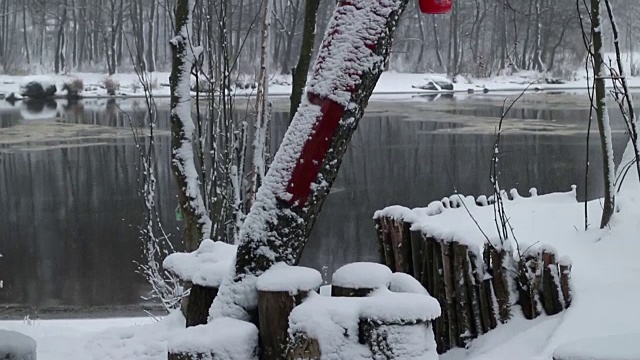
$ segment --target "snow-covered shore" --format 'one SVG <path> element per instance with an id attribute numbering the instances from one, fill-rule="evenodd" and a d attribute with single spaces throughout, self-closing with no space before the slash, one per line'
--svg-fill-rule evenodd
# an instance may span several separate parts
<path id="1" fill-rule="evenodd" d="M 527 88 L 531 91 L 573 91 L 586 89 L 586 74 L 578 75 L 572 80 L 564 80 L 560 83 L 549 83 L 557 80 L 547 75 L 531 71 L 523 71 L 507 76 L 497 76 L 490 78 L 474 78 L 458 76 L 453 84 L 453 90 L 423 90 L 424 86 L 431 81 L 442 82 L 451 82 L 445 74 L 431 74 L 387 72 L 383 73 L 374 91 L 373 98 L 400 95 L 408 95 L 458 92 L 456 93 L 483 92 L 519 92 Z M 62 90 L 64 84 L 74 79 L 82 79 L 85 89 L 81 95 L 85 98 L 108 97 L 105 81 L 108 77 L 104 74 L 94 73 L 73 73 L 68 75 L 56 75 L 20 76 L 0 75 L 0 98 L 5 97 L 12 93 L 19 93 L 20 85 L 33 80 L 56 84 L 58 89 L 57 96 L 64 97 L 67 92 Z M 124 97 L 143 97 L 144 93 L 137 74 L 116 74 L 110 77 L 119 86 L 115 96 Z M 151 85 L 153 94 L 157 97 L 170 97 L 169 80 L 169 73 L 163 72 L 153 73 L 148 81 Z M 276 75 L 271 77 L 270 94 L 276 97 L 288 97 L 291 92 L 291 76 Z M 253 96 L 256 91 L 244 83 L 247 89 L 237 89 L 236 94 L 240 96 Z M 640 89 L 640 77 L 631 77 L 628 82 L 631 88 Z"/>

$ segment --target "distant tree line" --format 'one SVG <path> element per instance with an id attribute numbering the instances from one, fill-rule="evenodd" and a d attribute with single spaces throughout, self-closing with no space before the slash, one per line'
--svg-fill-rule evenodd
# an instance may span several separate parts
<path id="1" fill-rule="evenodd" d="M 582 65 L 585 53 L 582 42 L 575 0 L 455 0 L 452 14 L 435 16 L 420 14 L 416 1 L 411 1 L 400 23 L 390 63 L 390 69 L 401 71 L 445 72 L 451 75 L 465 74 L 487 76 L 524 69 L 554 72 L 561 75 Z M 172 54 L 168 45 L 174 31 L 173 10 L 177 0 L 0 0 L 0 71 L 4 73 L 90 71 L 113 73 L 135 70 L 169 71 Z M 228 44 L 228 57 L 234 56 L 230 64 L 235 73 L 253 75 L 257 73 L 260 48 L 259 14 L 263 0 L 213 0 L 200 3 L 194 11 L 194 39 L 205 47 L 204 57 L 215 57 L 214 61 L 221 61 L 220 45 L 223 40 Z M 305 15 L 306 0 L 274 0 L 272 7 L 272 32 L 271 43 L 272 71 L 290 75 L 298 61 L 305 25 L 310 20 Z M 640 1 L 622 1 L 616 6 L 623 50 L 636 51 L 640 24 L 633 19 L 640 18 Z M 316 14 L 315 54 L 336 2 L 329 0 L 319 2 Z"/>

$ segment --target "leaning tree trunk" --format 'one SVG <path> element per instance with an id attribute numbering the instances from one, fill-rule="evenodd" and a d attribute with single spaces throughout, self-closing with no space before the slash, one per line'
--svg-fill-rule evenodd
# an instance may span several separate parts
<path id="1" fill-rule="evenodd" d="M 606 89 L 605 85 L 606 71 L 603 43 L 601 13 L 601 0 L 591 0 L 591 6 L 593 55 L 594 57 L 593 67 L 596 97 L 595 96 L 597 122 L 598 124 L 603 161 L 602 160 L 604 179 L 604 193 L 603 211 L 600 228 L 604 228 L 609 224 L 610 220 L 613 215 L 615 206 L 615 167 L 614 162 L 610 123 L 606 103 Z"/>
<path id="2" fill-rule="evenodd" d="M 172 171 L 177 181 L 179 205 L 183 215 L 184 223 L 184 230 L 183 241 L 188 252 L 196 250 L 201 239 L 209 235 L 211 226 L 201 193 L 192 140 L 193 139 L 194 125 L 191 115 L 190 74 L 195 62 L 196 52 L 201 51 L 201 47 L 196 47 L 191 43 L 192 25 L 192 12 L 197 0 L 178 0 L 175 12 L 176 36 L 170 41 L 172 52 L 172 69 L 170 78 L 171 94 L 171 112 L 170 116 L 171 126 L 171 163 Z"/>
<path id="3" fill-rule="evenodd" d="M 223 283 L 212 307 L 211 316 L 228 316 L 246 320 L 255 320 L 257 304 L 256 278 L 276 262 L 283 262 L 294 265 L 298 262 L 312 227 L 335 178 L 348 145 L 389 56 L 393 35 L 400 17 L 409 0 L 340 0 L 322 43 L 306 93 L 258 192 L 256 200 L 242 226 L 234 274 Z"/>
<path id="4" fill-rule="evenodd" d="M 307 0 L 305 6 L 305 16 L 301 47 L 298 62 L 292 74 L 292 90 L 290 98 L 290 119 L 292 120 L 301 101 L 302 96 L 306 83 L 313 51 L 316 31 L 316 21 L 320 0 Z"/>

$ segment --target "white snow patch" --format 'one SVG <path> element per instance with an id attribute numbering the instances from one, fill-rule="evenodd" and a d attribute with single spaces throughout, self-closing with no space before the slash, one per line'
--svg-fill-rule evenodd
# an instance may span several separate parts
<path id="1" fill-rule="evenodd" d="M 186 328 L 181 331 L 174 333 L 168 344 L 168 350 L 184 352 L 194 354 L 211 354 L 211 357 L 205 356 L 202 360 L 247 360 L 258 359 L 257 355 L 258 341 L 258 329 L 251 323 L 230 318 L 216 318 L 207 324 Z"/>
<path id="2" fill-rule="evenodd" d="M 304 292 L 318 289 L 322 283 L 322 276 L 319 271 L 311 268 L 298 266 L 290 266 L 284 263 L 277 263 L 259 277 L 256 284 L 259 291 L 282 292 L 288 292 L 292 295 L 296 295 L 300 291 Z"/>
<path id="3" fill-rule="evenodd" d="M 199 247 L 196 251 L 189 253 L 173 253 L 166 257 L 163 263 L 163 266 L 177 275 L 180 279 L 193 282 L 195 284 L 207 287 L 219 287 L 223 279 L 232 269 L 237 250 L 237 246 L 228 244 L 220 241 L 215 242 L 209 239 L 205 239 L 201 243 Z"/>
<path id="4" fill-rule="evenodd" d="M 360 289 L 374 289 L 383 287 L 387 288 L 391 281 L 392 271 L 386 266 L 381 264 L 365 262 L 355 262 L 343 266 L 334 272 L 332 279 L 332 285 L 349 288 Z"/>
<path id="5" fill-rule="evenodd" d="M 618 334 L 600 337 L 588 338 L 566 343 L 559 346 L 554 352 L 554 358 L 561 360 L 635 360 L 640 359 L 640 349 L 637 344 L 640 344 L 640 333 L 634 333 L 632 334 Z"/>
<path id="6" fill-rule="evenodd" d="M 36 341 L 28 336 L 25 335 L 18 332 L 5 330 L 0 329 L 0 355 L 4 355 L 6 356 L 9 354 L 13 355 L 15 359 L 22 360 L 35 360 L 36 346 Z"/>
<path id="7" fill-rule="evenodd" d="M 391 278 L 389 288 L 392 292 L 405 293 L 421 294 L 425 295 L 429 295 L 428 291 L 424 287 L 424 286 L 411 275 L 399 272 L 391 274 Z"/>

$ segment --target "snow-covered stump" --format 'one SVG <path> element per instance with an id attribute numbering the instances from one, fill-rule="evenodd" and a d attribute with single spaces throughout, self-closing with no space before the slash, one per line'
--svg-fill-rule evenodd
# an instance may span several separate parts
<path id="1" fill-rule="evenodd" d="M 37 345 L 35 340 L 28 336 L 14 331 L 0 330 L 0 359 L 7 360 L 36 360 L 37 356 L 36 349 Z"/>
<path id="2" fill-rule="evenodd" d="M 180 280 L 191 283 L 190 296 L 186 311 L 186 326 L 188 327 L 206 324 L 209 316 L 209 310 L 217 294 L 222 280 L 230 272 L 237 247 L 232 245 L 207 239 L 201 242 L 198 249 L 190 253 L 172 253 L 164 261 L 163 266 L 168 270 L 174 273 Z"/>
<path id="3" fill-rule="evenodd" d="M 348 264 L 343 266 L 334 272 L 332 279 L 331 295 L 334 297 L 363 297 L 368 295 L 373 291 L 380 288 L 388 288 L 391 280 L 392 273 L 388 267 L 381 264 L 362 262 Z"/>
<path id="4" fill-rule="evenodd" d="M 258 360 L 259 346 L 258 330 L 253 323 L 223 317 L 214 319 L 207 324 L 187 328 L 175 333 L 168 343 L 168 360 Z"/>
<path id="5" fill-rule="evenodd" d="M 322 282 L 322 276 L 317 270 L 303 267 L 289 266 L 283 263 L 278 263 L 259 277 L 257 281 L 258 297 L 258 312 L 261 349 L 261 360 L 279 360 L 285 358 L 288 340 L 289 316 L 292 310 L 304 301 L 312 290 L 318 291 Z"/>
<path id="6" fill-rule="evenodd" d="M 417 282 L 401 277 L 394 277 L 390 285 L 400 292 L 393 292 L 383 288 L 377 290 L 366 297 L 326 297 L 313 294 L 302 304 L 294 309 L 290 316 L 290 338 L 288 359 L 378 359 L 429 360 L 438 358 L 431 325 L 432 321 L 440 315 L 440 309 L 437 301 L 426 293 Z"/>
<path id="7" fill-rule="evenodd" d="M 543 248 L 541 254 L 543 267 L 542 276 L 542 301 L 545 312 L 549 315 L 554 315 L 562 311 L 564 306 L 564 302 L 562 298 L 562 294 L 559 271 L 555 253 L 553 249 Z"/>

